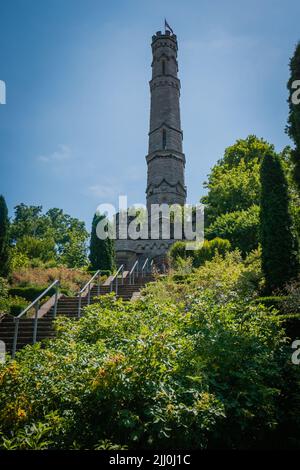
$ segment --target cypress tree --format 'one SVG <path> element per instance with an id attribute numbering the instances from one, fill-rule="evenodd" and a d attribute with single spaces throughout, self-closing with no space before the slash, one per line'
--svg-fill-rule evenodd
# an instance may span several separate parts
<path id="1" fill-rule="evenodd" d="M 287 85 L 289 92 L 289 97 L 288 101 L 289 105 L 289 111 L 288 124 L 286 130 L 289 136 L 293 141 L 295 145 L 291 155 L 294 165 L 293 174 L 294 172 L 294 179 L 300 193 L 300 88 L 295 82 L 300 80 L 300 41 L 297 45 L 293 56 L 290 60 L 290 78 Z"/>
<path id="2" fill-rule="evenodd" d="M 103 240 L 98 237 L 96 231 L 98 223 L 105 218 L 105 216 L 95 213 L 92 223 L 91 237 L 90 242 L 90 252 L 89 257 L 91 265 L 91 270 L 96 270 L 100 269 L 113 271 L 115 264 L 115 259 L 114 240 L 110 238 Z"/>
<path id="3" fill-rule="evenodd" d="M 4 277 L 8 276 L 9 268 L 9 224 L 8 211 L 5 199 L 1 194 L 0 197 L 0 275 Z"/>
<path id="4" fill-rule="evenodd" d="M 293 232 L 292 223 L 292 219 L 289 210 L 289 199 L 287 182 L 281 162 L 280 158 L 275 153 L 270 153 L 263 158 L 260 171 L 261 187 L 260 218 L 261 243 L 262 247 L 262 269 L 265 277 L 266 285 L 266 291 L 271 292 L 277 289 L 282 289 L 287 283 L 296 278 L 299 270 L 298 257 L 298 246 L 297 239 Z"/>

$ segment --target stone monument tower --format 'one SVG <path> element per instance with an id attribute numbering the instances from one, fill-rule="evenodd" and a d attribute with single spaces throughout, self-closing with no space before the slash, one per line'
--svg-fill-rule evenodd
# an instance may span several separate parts
<path id="1" fill-rule="evenodd" d="M 178 48 L 176 35 L 167 30 L 164 35 L 159 31 L 152 38 L 152 78 L 150 82 L 151 101 L 149 143 L 148 154 L 146 158 L 148 169 L 146 194 L 148 211 L 152 203 L 159 204 L 163 203 L 184 205 L 186 198 L 186 190 L 184 179 L 185 156 L 182 151 L 182 144 L 183 134 L 181 129 L 179 100 L 180 94 L 180 81 L 178 77 L 178 71 L 177 52 Z"/>
<path id="2" fill-rule="evenodd" d="M 149 148 L 146 158 L 147 166 L 147 184 L 146 193 L 148 213 L 150 217 L 152 204 L 173 204 L 184 205 L 186 200 L 186 190 L 184 178 L 185 156 L 182 150 L 183 133 L 181 129 L 179 100 L 180 96 L 180 81 L 178 77 L 178 70 L 177 53 L 178 49 L 177 38 L 170 28 L 166 28 L 163 34 L 160 30 L 152 38 L 152 77 L 150 81 L 151 104 L 150 115 Z M 147 256 L 158 263 L 163 259 L 174 239 L 119 239 L 115 243 L 117 264 L 123 263 L 128 269 L 136 259 L 144 260 Z M 119 225 L 119 218 L 117 214 L 117 228 Z"/>

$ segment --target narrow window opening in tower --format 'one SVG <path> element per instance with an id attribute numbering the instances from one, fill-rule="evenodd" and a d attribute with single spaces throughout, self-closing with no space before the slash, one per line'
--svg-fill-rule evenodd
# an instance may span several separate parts
<path id="1" fill-rule="evenodd" d="M 162 75 L 165 75 L 165 62 L 163 59 L 162 64 Z"/>
<path id="2" fill-rule="evenodd" d="M 163 129 L 162 134 L 162 148 L 165 149 L 166 149 L 167 140 L 167 136 L 166 131 L 167 130 Z"/>

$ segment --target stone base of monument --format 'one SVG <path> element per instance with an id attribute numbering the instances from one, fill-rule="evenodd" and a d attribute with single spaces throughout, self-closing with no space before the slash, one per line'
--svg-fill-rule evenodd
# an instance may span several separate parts
<path id="1" fill-rule="evenodd" d="M 115 240 L 116 262 L 117 266 L 124 263 L 124 268 L 128 269 L 132 267 L 136 260 L 138 260 L 141 267 L 147 258 L 154 261 L 154 265 L 158 270 L 163 271 L 167 269 L 168 263 L 167 253 L 170 247 L 176 240 L 140 240 L 142 239 L 134 240 L 119 240 Z"/>

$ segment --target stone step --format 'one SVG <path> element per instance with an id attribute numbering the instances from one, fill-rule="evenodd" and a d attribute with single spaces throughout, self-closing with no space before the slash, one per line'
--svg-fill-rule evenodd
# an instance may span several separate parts
<path id="1" fill-rule="evenodd" d="M 142 277 L 140 276 L 136 278 L 134 284 L 129 283 L 128 272 L 123 283 L 119 278 L 117 297 L 121 298 L 126 302 L 139 297 L 141 289 L 149 282 L 152 282 L 154 279 L 152 275 Z M 78 296 L 70 297 L 64 295 L 59 298 L 56 312 L 58 316 L 63 316 L 75 321 L 78 319 L 78 312 L 79 300 Z M 43 318 L 39 318 L 37 328 L 37 341 L 54 338 L 56 334 L 53 326 L 54 316 L 54 307 L 52 306 Z M 28 344 L 32 344 L 34 325 L 34 318 L 23 318 L 19 320 L 17 351 Z M 6 348 L 9 353 L 12 349 L 15 327 L 15 323 L 13 318 L 9 316 L 4 316 L 0 322 L 0 337 L 6 344 Z M 91 287 L 90 296 L 90 304 L 97 303 L 95 297 L 111 293 L 111 285 L 101 285 L 99 294 L 97 285 Z M 88 297 L 86 294 L 81 300 L 81 315 L 84 313 L 83 310 L 88 304 Z M 114 283 L 113 291 L 117 288 Z"/>

